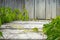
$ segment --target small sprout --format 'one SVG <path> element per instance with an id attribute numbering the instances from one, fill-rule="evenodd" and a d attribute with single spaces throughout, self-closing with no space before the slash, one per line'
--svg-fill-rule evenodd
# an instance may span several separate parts
<path id="1" fill-rule="evenodd" d="M 23 26 L 16 24 L 10 25 L 14 28 L 23 29 Z"/>
<path id="2" fill-rule="evenodd" d="M 29 30 L 25 29 L 24 28 L 24 32 L 29 32 Z"/>
<path id="3" fill-rule="evenodd" d="M 32 29 L 34 32 L 38 32 L 39 31 L 38 28 L 36 28 L 36 27 Z"/>

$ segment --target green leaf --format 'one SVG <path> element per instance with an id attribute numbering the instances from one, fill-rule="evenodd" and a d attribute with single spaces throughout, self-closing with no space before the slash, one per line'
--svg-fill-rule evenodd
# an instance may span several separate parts
<path id="1" fill-rule="evenodd" d="M 0 33 L 0 37 L 4 36 L 3 35 L 1 31 Z"/>

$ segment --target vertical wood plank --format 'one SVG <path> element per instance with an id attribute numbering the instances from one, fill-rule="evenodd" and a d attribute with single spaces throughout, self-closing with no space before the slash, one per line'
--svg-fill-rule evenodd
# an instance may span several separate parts
<path id="1" fill-rule="evenodd" d="M 56 0 L 45 0 L 47 1 L 46 4 L 46 19 L 56 18 L 54 17 L 56 17 Z"/>
<path id="2" fill-rule="evenodd" d="M 9 7 L 13 9 L 16 8 L 20 10 L 22 10 L 22 6 L 24 3 L 23 4 L 24 0 L 4 0 L 3 1 L 0 6 L 5 7 Z M 1 2 L 2 0 L 0 0 Z"/>
<path id="3" fill-rule="evenodd" d="M 55 18 L 56 16 L 56 0 L 51 0 L 52 5 L 51 3 L 52 9 L 52 18 Z"/>
<path id="4" fill-rule="evenodd" d="M 46 0 L 46 19 L 50 19 L 51 17 L 51 5 L 50 0 Z"/>
<path id="5" fill-rule="evenodd" d="M 32 19 L 34 19 L 34 0 L 25 0 L 25 6 L 29 14 L 29 18 Z"/>
<path id="6" fill-rule="evenodd" d="M 45 19 L 45 0 L 36 0 L 36 18 L 39 19 Z"/>
<path id="7" fill-rule="evenodd" d="M 58 17 L 59 15 L 60 17 L 60 0 L 56 0 L 57 2 L 57 6 L 56 4 L 57 8 L 56 6 L 57 13 L 56 11 Z"/>

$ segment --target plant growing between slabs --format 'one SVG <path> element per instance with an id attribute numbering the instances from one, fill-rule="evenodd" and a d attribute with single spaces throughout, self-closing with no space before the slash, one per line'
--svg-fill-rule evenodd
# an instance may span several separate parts
<path id="1" fill-rule="evenodd" d="M 35 27 L 35 28 L 30 29 L 28 30 L 29 29 L 24 29 L 24 32 L 39 32 L 39 29 Z"/>
<path id="2" fill-rule="evenodd" d="M 35 32 L 39 32 L 39 29 L 35 27 L 35 28 L 32 29 L 34 33 Z"/>
<path id="3" fill-rule="evenodd" d="M 43 31 L 47 36 L 47 40 L 60 40 L 60 16 L 57 17 L 53 19 L 52 20 L 49 24 L 44 24 Z"/>

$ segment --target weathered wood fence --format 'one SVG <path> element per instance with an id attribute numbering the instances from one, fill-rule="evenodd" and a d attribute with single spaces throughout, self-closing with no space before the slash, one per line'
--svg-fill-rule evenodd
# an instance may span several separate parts
<path id="1" fill-rule="evenodd" d="M 0 0 L 0 7 L 4 6 L 5 7 L 11 7 L 12 9 L 17 8 L 20 10 L 22 10 L 23 5 L 25 5 L 25 6 L 29 13 L 29 18 L 32 19 L 36 18 L 39 19 L 50 19 L 60 15 L 60 0 Z"/>

